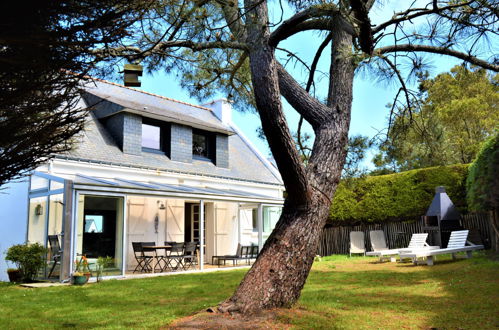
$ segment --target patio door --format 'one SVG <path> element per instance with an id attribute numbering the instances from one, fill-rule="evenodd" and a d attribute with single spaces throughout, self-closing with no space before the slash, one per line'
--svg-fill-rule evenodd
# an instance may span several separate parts
<path id="1" fill-rule="evenodd" d="M 79 195 L 78 206 L 76 247 L 76 260 L 85 255 L 88 258 L 92 271 L 96 270 L 98 257 L 106 258 L 107 257 L 112 258 L 112 261 L 104 271 L 104 275 L 118 275 L 122 274 L 123 254 L 123 231 L 124 221 L 123 211 L 124 197 L 106 196 Z"/>
<path id="2" fill-rule="evenodd" d="M 191 240 L 196 242 L 200 242 L 200 205 L 198 204 L 190 204 L 191 227 Z M 206 215 L 204 218 L 204 229 L 203 234 L 206 239 Z"/>

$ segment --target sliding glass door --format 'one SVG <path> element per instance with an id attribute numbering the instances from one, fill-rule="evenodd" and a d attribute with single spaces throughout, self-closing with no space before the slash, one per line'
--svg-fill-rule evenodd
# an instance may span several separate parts
<path id="1" fill-rule="evenodd" d="M 116 275 L 120 275 L 124 272 L 122 268 L 123 262 L 123 240 L 124 214 L 123 210 L 124 198 L 116 196 L 103 196 L 80 194 L 78 196 L 78 206 L 76 226 L 76 261 L 84 256 L 88 259 L 93 276 L 96 276 L 99 258 L 106 258 L 111 261 L 106 264 L 103 270 L 103 276 Z"/>

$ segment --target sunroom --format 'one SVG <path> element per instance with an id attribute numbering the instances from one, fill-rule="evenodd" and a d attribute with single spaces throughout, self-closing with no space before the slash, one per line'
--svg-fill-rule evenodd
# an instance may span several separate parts
<path id="1" fill-rule="evenodd" d="M 132 246 L 132 242 L 148 242 L 161 247 L 170 242 L 196 242 L 198 247 L 195 270 L 202 271 L 211 266 L 213 256 L 234 255 L 239 246 L 252 245 L 262 247 L 280 216 L 283 199 L 250 191 L 216 187 L 180 185 L 159 180 L 145 182 L 121 178 L 97 177 L 82 174 L 56 175 L 34 171 L 30 180 L 27 242 L 40 242 L 49 249 L 46 266 L 40 277 L 52 280 L 67 281 L 75 268 L 75 262 L 84 255 L 88 260 L 94 277 L 98 258 L 107 258 L 112 261 L 107 263 L 101 274 L 105 277 L 120 277 L 132 275 L 137 269 L 137 259 Z"/>

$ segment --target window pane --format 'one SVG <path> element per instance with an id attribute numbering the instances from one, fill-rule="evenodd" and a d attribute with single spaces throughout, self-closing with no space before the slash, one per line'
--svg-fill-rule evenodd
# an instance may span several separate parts
<path id="1" fill-rule="evenodd" d="M 160 150 L 160 127 L 146 124 L 142 124 L 142 147 Z"/>
<path id="2" fill-rule="evenodd" d="M 37 198 L 30 198 L 29 211 L 28 238 L 28 242 L 33 243 L 37 242 L 45 246 L 46 217 L 47 207 L 47 197 L 39 197 Z"/>
<path id="3" fill-rule="evenodd" d="M 264 206 L 263 211 L 263 232 L 266 233 L 271 233 L 274 228 L 281 214 L 282 208 L 280 207 L 268 206 Z"/>
<path id="4" fill-rule="evenodd" d="M 41 189 L 46 188 L 48 188 L 48 183 L 50 182 L 46 179 L 45 178 L 34 175 L 32 175 L 31 178 L 31 190 Z"/>
<path id="5" fill-rule="evenodd" d="M 103 231 L 103 216 L 99 215 L 86 215 L 85 218 L 85 233 L 102 233 Z"/>
<path id="6" fill-rule="evenodd" d="M 193 155 L 208 157 L 207 148 L 207 139 L 205 135 L 204 135 L 193 133 Z"/>
<path id="7" fill-rule="evenodd" d="M 52 180 L 50 182 L 50 190 L 64 189 L 62 188 L 64 188 L 64 184 L 63 183 Z"/>
<path id="8" fill-rule="evenodd" d="M 253 231 L 258 231 L 258 210 L 259 209 L 255 208 L 253 209 L 252 210 L 252 223 Z"/>

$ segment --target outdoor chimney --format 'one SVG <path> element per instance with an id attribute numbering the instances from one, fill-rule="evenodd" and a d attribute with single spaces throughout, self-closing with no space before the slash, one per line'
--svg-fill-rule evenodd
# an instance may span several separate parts
<path id="1" fill-rule="evenodd" d="M 435 195 L 426 213 L 422 218 L 423 222 L 423 229 L 429 233 L 429 238 L 434 245 L 438 245 L 442 247 L 446 247 L 450 236 L 451 231 L 462 229 L 460 222 L 460 213 L 454 205 L 448 195 L 447 195 L 443 186 L 440 186 L 435 188 Z"/>

